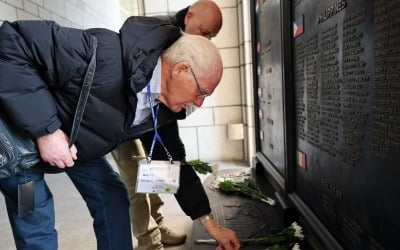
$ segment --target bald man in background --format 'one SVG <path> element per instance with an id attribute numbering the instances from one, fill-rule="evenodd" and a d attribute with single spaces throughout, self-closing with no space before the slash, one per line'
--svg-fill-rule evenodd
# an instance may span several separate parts
<path id="1" fill-rule="evenodd" d="M 130 210 L 133 234 L 138 239 L 138 250 L 156 250 L 164 249 L 163 244 L 173 245 L 182 244 L 186 239 L 186 234 L 174 231 L 167 226 L 165 222 L 160 208 L 164 204 L 158 194 L 144 194 L 135 192 L 138 165 L 138 161 L 146 157 L 145 150 L 140 140 L 133 140 L 122 143 L 118 150 L 113 151 L 112 154 L 117 163 L 120 174 L 128 189 L 130 204 Z M 222 15 L 220 9 L 213 1 L 207 0 L 199 0 L 190 6 L 177 12 L 175 16 L 164 16 L 159 18 L 167 20 L 189 34 L 200 35 L 209 39 L 217 35 L 222 25 Z M 176 135 L 179 139 L 178 125 L 176 121 L 171 124 L 163 127 L 159 129 L 160 134 L 171 135 Z M 153 137 L 151 135 L 140 138 L 148 149 Z M 157 158 L 167 160 L 163 151 L 159 153 L 155 150 L 153 159 Z M 174 146 L 184 149 L 183 143 L 179 140 Z M 201 222 L 206 221 L 208 214 L 199 218 Z"/>

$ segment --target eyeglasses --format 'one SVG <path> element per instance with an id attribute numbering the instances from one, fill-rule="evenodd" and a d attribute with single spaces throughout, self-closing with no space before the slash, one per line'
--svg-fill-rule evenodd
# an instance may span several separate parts
<path id="1" fill-rule="evenodd" d="M 195 79 L 195 82 L 197 86 L 198 91 L 199 95 L 198 93 L 197 97 L 206 97 L 211 95 L 206 92 L 207 91 L 202 90 L 193 71 L 191 67 L 189 67 L 194 79 Z"/>

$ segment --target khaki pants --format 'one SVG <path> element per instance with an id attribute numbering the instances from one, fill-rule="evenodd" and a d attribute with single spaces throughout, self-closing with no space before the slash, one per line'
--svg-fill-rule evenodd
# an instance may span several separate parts
<path id="1" fill-rule="evenodd" d="M 149 250 L 162 248 L 161 239 L 161 234 L 158 225 L 163 219 L 160 209 L 160 207 L 164 204 L 158 194 L 140 194 L 135 192 L 136 181 L 138 168 L 138 162 L 146 157 L 144 149 L 140 140 L 138 139 L 124 142 L 120 145 L 119 150 L 114 150 L 112 154 L 116 162 L 122 179 L 125 183 L 128 190 L 130 205 L 130 214 L 133 234 L 138 240 L 138 249 Z"/>

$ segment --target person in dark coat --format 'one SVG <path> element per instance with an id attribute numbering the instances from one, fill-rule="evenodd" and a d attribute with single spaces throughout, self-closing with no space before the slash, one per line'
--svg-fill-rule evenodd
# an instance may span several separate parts
<path id="1" fill-rule="evenodd" d="M 186 234 L 175 230 L 166 223 L 161 209 L 164 203 L 161 198 L 157 193 L 152 193 L 148 194 L 135 192 L 139 161 L 146 157 L 146 151 L 142 145 L 142 141 L 148 152 L 153 138 L 153 132 L 141 136 L 141 140 L 129 140 L 123 143 L 115 150 L 112 153 L 122 179 L 127 187 L 130 203 L 130 212 L 133 234 L 138 241 L 137 250 L 159 250 L 164 249 L 162 244 L 175 245 L 182 244 L 186 239 Z M 199 0 L 188 7 L 179 11 L 173 16 L 158 16 L 161 18 L 180 28 L 188 34 L 200 35 L 209 39 L 217 35 L 222 25 L 222 14 L 218 6 L 212 0 Z M 162 135 L 163 141 L 174 147 L 173 152 L 181 152 L 179 159 L 185 162 L 185 148 L 179 137 L 178 125 L 176 121 L 159 128 L 159 133 Z M 153 158 L 158 159 L 167 160 L 167 156 L 158 143 L 153 154 Z"/>
<path id="2" fill-rule="evenodd" d="M 119 177 L 102 157 L 127 139 L 137 138 L 153 129 L 153 123 L 145 111 L 154 108 L 137 98 L 145 93 L 147 84 L 152 90 L 152 100 L 159 106 L 158 123 L 161 126 L 179 119 L 178 113 L 190 103 L 200 107 L 204 100 L 203 94 L 211 94 L 219 83 L 222 73 L 222 62 L 217 49 L 208 40 L 198 36 L 183 35 L 178 28 L 157 18 L 143 17 L 131 17 L 124 24 L 118 33 L 103 29 L 82 30 L 62 27 L 51 21 L 30 21 L 4 22 L 0 28 L 0 107 L 15 126 L 31 134 L 36 140 L 41 159 L 53 166 L 64 169 L 86 202 L 94 221 L 98 249 L 132 249 L 127 193 Z M 0 188 L 6 199 L 6 203 L 17 249 L 57 249 L 57 233 L 54 227 L 54 215 L 53 198 L 43 178 L 43 173 L 28 171 L 22 174 L 0 180 Z M 180 187 L 176 197 L 183 210 L 194 219 L 210 213 L 208 199 L 193 169 L 182 167 Z M 94 53 L 96 54 L 96 71 L 76 142 L 72 147 L 67 146 L 76 104 L 88 64 Z M 234 232 L 213 223 L 207 223 L 206 230 L 225 249 L 238 249 L 240 244 Z M 33 181 L 35 200 L 34 210 L 30 214 L 18 217 L 18 187 Z M 97 52 L 93 51 L 93 37 L 97 37 Z M 138 112 L 138 103 L 146 108 Z M 180 152 L 171 152 L 173 157 L 179 156 Z"/>

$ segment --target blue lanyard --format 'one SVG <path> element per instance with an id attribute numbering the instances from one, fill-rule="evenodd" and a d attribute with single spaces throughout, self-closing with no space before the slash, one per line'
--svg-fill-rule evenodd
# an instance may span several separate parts
<path id="1" fill-rule="evenodd" d="M 173 164 L 173 160 L 172 157 L 162 141 L 161 137 L 158 132 L 157 127 L 157 118 L 159 110 L 159 105 L 156 106 L 156 111 L 154 111 L 153 106 L 153 104 L 151 96 L 150 84 L 147 84 L 147 95 L 150 105 L 154 129 L 154 135 L 152 143 L 148 157 L 148 159 L 147 159 L 150 164 L 154 148 L 156 141 L 157 141 L 161 144 L 164 149 L 171 164 Z"/>

